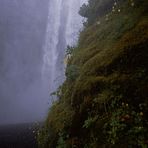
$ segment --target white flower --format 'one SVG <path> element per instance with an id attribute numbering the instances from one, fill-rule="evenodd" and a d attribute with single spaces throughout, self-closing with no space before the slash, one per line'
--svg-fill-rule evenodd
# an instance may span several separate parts
<path id="1" fill-rule="evenodd" d="M 100 25 L 102 23 L 99 21 L 97 21 L 97 25 Z"/>
<path id="2" fill-rule="evenodd" d="M 134 6 L 134 2 L 133 3 L 132 1 L 131 6 Z"/>

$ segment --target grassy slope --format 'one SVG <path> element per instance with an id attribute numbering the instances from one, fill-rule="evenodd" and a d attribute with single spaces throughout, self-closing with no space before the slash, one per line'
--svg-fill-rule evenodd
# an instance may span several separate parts
<path id="1" fill-rule="evenodd" d="M 144 0 L 132 7 L 129 2 L 125 1 L 122 5 L 118 5 L 114 12 L 110 12 L 105 16 L 96 18 L 94 23 L 88 26 L 81 32 L 78 45 L 75 49 L 68 63 L 66 73 L 67 78 L 66 80 L 60 89 L 60 98 L 51 108 L 46 124 L 39 137 L 39 143 L 41 147 L 70 147 L 74 146 L 79 148 L 82 147 L 123 147 L 127 147 L 127 145 L 143 147 L 141 146 L 146 146 L 147 140 L 147 118 L 145 114 L 148 113 L 147 107 L 148 105 L 147 97 L 148 97 L 147 91 L 148 87 L 148 52 L 147 48 L 148 36 L 147 3 L 146 0 Z M 97 23 L 99 20 L 100 24 Z"/>

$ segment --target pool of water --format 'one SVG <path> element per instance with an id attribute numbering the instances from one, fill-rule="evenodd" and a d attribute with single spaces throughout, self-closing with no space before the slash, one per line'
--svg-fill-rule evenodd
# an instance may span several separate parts
<path id="1" fill-rule="evenodd" d="M 37 138 L 38 130 L 41 125 L 42 124 L 34 123 L 29 123 L 25 124 L 21 124 L 11 125 L 6 125 L 0 126 L 0 148 L 37 148 Z"/>

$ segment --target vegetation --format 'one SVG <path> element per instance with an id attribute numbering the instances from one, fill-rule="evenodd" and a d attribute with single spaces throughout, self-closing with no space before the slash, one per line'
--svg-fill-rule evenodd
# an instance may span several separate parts
<path id="1" fill-rule="evenodd" d="M 40 132 L 38 139 L 40 148 L 105 148 L 120 148 L 134 147 L 144 148 L 148 148 L 148 98 L 148 48 L 148 17 L 147 12 L 148 5 L 147 0 L 120 0 L 116 1 L 108 0 L 89 0 L 88 5 L 83 5 L 79 13 L 88 19 L 84 24 L 86 26 L 80 35 L 78 46 L 74 48 L 68 46 L 68 54 L 72 54 L 68 60 L 66 72 L 66 80 L 60 88 L 60 94 L 58 96 L 58 101 L 54 103 L 49 112 L 49 114 L 44 127 Z"/>

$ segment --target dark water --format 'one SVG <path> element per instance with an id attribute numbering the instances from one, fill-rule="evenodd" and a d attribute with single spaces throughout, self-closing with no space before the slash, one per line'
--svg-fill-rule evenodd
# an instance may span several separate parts
<path id="1" fill-rule="evenodd" d="M 37 148 L 37 133 L 40 125 L 41 127 L 41 124 L 36 124 L 30 123 L 28 124 L 22 124 L 12 125 L 8 125 L 0 126 L 0 148 Z"/>

